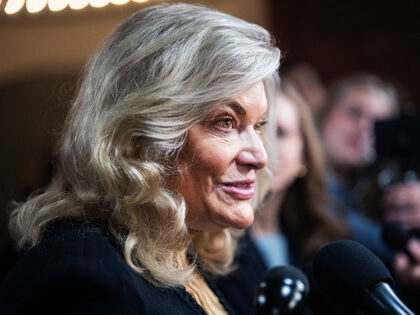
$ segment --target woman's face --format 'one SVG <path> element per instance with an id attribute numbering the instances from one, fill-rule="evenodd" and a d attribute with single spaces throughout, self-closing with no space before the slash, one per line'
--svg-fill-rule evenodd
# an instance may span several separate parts
<path id="1" fill-rule="evenodd" d="M 276 98 L 277 134 L 277 163 L 274 169 L 274 176 L 272 179 L 270 187 L 270 191 L 275 192 L 284 192 L 294 181 L 301 168 L 303 161 L 303 141 L 300 129 L 299 119 L 296 106 L 292 103 L 290 99 L 281 94 L 277 94 Z"/>
<path id="2" fill-rule="evenodd" d="M 256 180 L 256 173 L 266 165 L 267 157 L 261 137 L 266 120 L 267 100 L 263 83 L 259 82 L 225 105 L 221 105 L 203 122 L 195 125 L 189 130 L 180 167 L 180 173 L 175 180 L 175 185 L 174 189 L 184 197 L 187 208 L 187 215 L 186 220 L 189 228 L 195 230 L 219 230 L 226 227 L 247 228 L 253 221 L 253 210 L 251 204 L 251 199 L 255 193 L 253 185 Z"/>

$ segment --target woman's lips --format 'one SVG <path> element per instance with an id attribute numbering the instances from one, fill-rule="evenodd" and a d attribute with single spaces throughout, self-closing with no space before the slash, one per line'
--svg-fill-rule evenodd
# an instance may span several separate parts
<path id="1" fill-rule="evenodd" d="M 253 180 L 248 180 L 250 181 L 233 182 L 227 183 L 222 183 L 222 187 L 225 192 L 233 196 L 237 199 L 245 200 L 250 199 L 253 197 L 254 193 L 254 189 L 252 184 L 256 181 Z"/>

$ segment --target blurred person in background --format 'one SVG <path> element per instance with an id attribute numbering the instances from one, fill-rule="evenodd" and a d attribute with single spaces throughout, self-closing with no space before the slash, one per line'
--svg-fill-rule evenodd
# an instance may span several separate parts
<path id="1" fill-rule="evenodd" d="M 373 222 L 363 220 L 363 203 L 356 187 L 364 169 L 375 161 L 374 134 L 374 125 L 376 121 L 389 119 L 397 114 L 398 108 L 396 93 L 393 89 L 378 78 L 371 75 L 362 74 L 344 78 L 335 82 L 331 88 L 327 97 L 325 106 L 321 114 L 321 135 L 329 167 L 328 180 L 329 191 L 347 208 L 349 222 L 358 221 L 353 227 L 358 230 L 353 233 L 364 239 L 359 239 L 366 243 L 371 239 L 374 243 L 380 239 L 380 225 L 375 230 Z M 378 248 L 373 247 L 382 258 L 389 259 L 392 254 L 379 244 Z M 363 228 L 363 222 L 366 223 L 366 229 Z"/>
<path id="2" fill-rule="evenodd" d="M 408 257 L 402 253 L 396 254 L 383 240 L 381 223 L 367 217 L 363 199 L 363 192 L 358 189 L 364 179 L 363 174 L 364 170 L 376 160 L 374 127 L 376 122 L 386 120 L 396 116 L 399 110 L 396 92 L 392 87 L 377 77 L 369 74 L 357 74 L 337 80 L 331 87 L 327 96 L 325 105 L 320 114 L 320 131 L 329 167 L 327 180 L 329 191 L 344 211 L 342 213 L 349 226 L 351 237 L 365 245 L 381 258 L 399 277 L 407 282 L 420 284 L 420 273 L 416 264 L 411 265 L 407 263 Z M 382 203 L 383 209 L 383 215 L 382 220 L 399 222 L 407 226 L 420 226 L 420 186 L 418 180 L 408 183 L 402 182 L 395 186 L 391 186 L 384 194 Z M 413 252 L 418 252 L 418 245 L 415 239 L 411 245 Z M 405 211 L 399 210 L 404 203 Z"/>
<path id="3" fill-rule="evenodd" d="M 311 260 L 318 249 L 332 240 L 344 237 L 346 234 L 342 232 L 345 227 L 331 217 L 326 215 L 324 210 L 328 200 L 325 183 L 325 174 L 326 168 L 321 144 L 308 106 L 294 87 L 286 83 L 277 95 L 277 140 L 276 144 L 277 152 L 277 164 L 273 165 L 274 172 L 269 191 L 263 203 L 259 206 L 254 223 L 250 230 L 251 236 L 264 257 L 266 265 L 270 267 L 281 264 L 289 263 L 300 265 Z M 282 261 L 270 256 L 271 236 L 286 234 L 292 256 Z"/>
<path id="4" fill-rule="evenodd" d="M 322 149 L 315 125 L 309 108 L 296 89 L 289 84 L 283 84 L 282 89 L 278 91 L 276 99 L 277 107 L 276 117 L 277 139 L 275 143 L 277 152 L 277 161 L 273 166 L 273 177 L 270 182 L 269 191 L 264 200 L 257 209 L 254 223 L 244 236 L 240 240 L 236 262 L 238 269 L 227 278 L 218 280 L 221 290 L 228 297 L 243 296 L 243 302 L 232 305 L 239 314 L 252 314 L 252 300 L 254 291 L 267 269 L 280 265 L 294 265 L 300 267 L 311 261 L 318 250 L 331 241 L 347 237 L 347 230 L 344 222 L 337 218 L 325 213 L 325 206 L 329 201 L 326 193 L 325 174 L 326 169 Z"/>

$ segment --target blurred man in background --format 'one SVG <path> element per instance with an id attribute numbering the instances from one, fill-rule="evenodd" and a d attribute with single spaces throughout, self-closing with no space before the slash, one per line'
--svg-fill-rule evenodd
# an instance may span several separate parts
<path id="1" fill-rule="evenodd" d="M 349 226 L 353 239 L 360 242 L 369 248 L 390 266 L 399 279 L 416 286 L 420 286 L 420 270 L 417 263 L 411 264 L 405 254 L 393 252 L 383 238 L 382 223 L 388 221 L 397 222 L 404 228 L 410 229 L 420 226 L 420 181 L 413 177 L 409 182 L 402 180 L 396 184 L 390 185 L 381 196 L 381 202 L 377 205 L 381 210 L 380 222 L 373 220 L 366 215 L 366 209 L 362 199 L 362 193 L 358 188 L 361 181 L 367 179 L 362 175 L 364 170 L 376 160 L 375 141 L 375 123 L 395 117 L 398 113 L 398 103 L 396 93 L 392 87 L 376 77 L 368 74 L 359 74 L 340 79 L 333 84 L 326 98 L 326 102 L 320 113 L 320 129 L 325 151 L 329 165 L 328 182 L 329 190 L 342 211 L 340 215 L 344 216 Z M 408 242 L 408 249 L 418 253 L 418 241 Z"/>

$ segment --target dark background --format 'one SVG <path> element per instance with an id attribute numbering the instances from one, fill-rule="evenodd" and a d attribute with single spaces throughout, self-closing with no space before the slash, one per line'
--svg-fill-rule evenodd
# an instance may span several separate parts
<path id="1" fill-rule="evenodd" d="M 419 74 L 420 68 L 420 2 L 415 0 L 389 1 L 368 0 L 336 1 L 300 1 L 286 0 L 276 1 L 272 0 L 273 10 L 274 31 L 286 58 L 309 62 L 319 71 L 323 80 L 327 84 L 342 75 L 360 71 L 373 73 L 391 82 L 399 89 L 401 96 L 401 101 L 413 103 L 418 108 L 420 104 Z"/>

